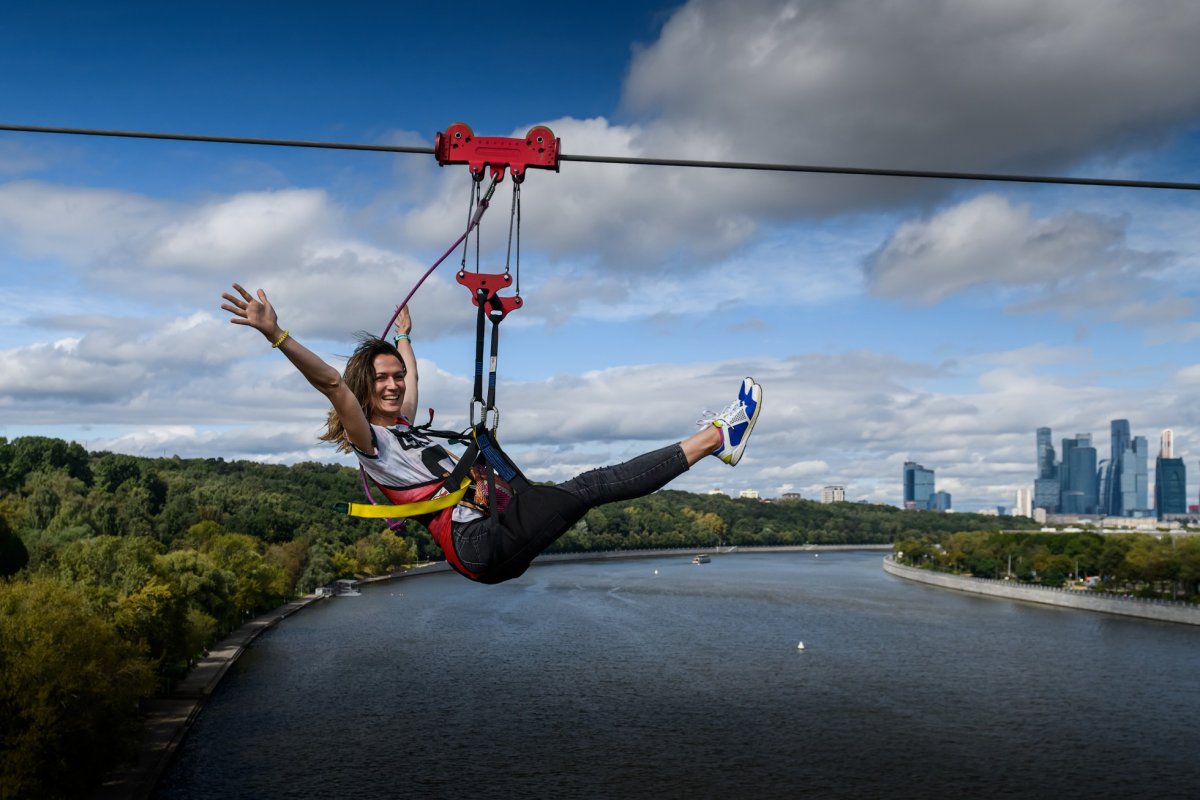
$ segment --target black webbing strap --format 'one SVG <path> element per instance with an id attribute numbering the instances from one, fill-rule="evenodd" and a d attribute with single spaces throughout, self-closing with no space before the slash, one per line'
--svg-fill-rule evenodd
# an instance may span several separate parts
<path id="1" fill-rule="evenodd" d="M 478 460 L 480 455 L 480 447 L 472 441 L 453 469 L 443 482 L 444 489 L 450 494 L 461 486 L 463 480 Z"/>
<path id="2" fill-rule="evenodd" d="M 495 403 L 498 357 L 499 325 L 504 316 L 502 311 L 494 311 L 488 315 L 492 322 L 492 331 L 490 349 L 488 392 L 485 410 L 495 410 Z"/>
<path id="3" fill-rule="evenodd" d="M 412 430 L 428 437 L 448 440 L 448 444 L 469 444 L 472 438 L 469 430 L 467 431 L 453 431 L 432 429 L 429 424 L 417 426 L 411 426 Z"/>
<path id="4" fill-rule="evenodd" d="M 473 396 L 473 403 L 484 404 L 482 377 L 486 311 L 487 301 L 487 291 L 481 288 L 476 292 L 477 315 L 476 338 L 476 355 Z"/>
<path id="5" fill-rule="evenodd" d="M 481 423 L 487 423 L 488 412 L 495 412 L 499 338 L 499 324 L 507 316 L 499 297 L 482 288 L 476 291 L 477 316 L 475 372 L 472 403 L 481 406 Z M 485 323 L 488 319 L 492 322 L 489 355 L 487 393 L 485 398 L 483 385 L 484 353 L 486 330 Z M 472 425 L 476 421 L 472 417 Z"/>

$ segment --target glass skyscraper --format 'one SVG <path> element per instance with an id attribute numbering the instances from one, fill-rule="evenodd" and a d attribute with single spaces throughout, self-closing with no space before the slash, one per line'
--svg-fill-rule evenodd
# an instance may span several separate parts
<path id="1" fill-rule="evenodd" d="M 1159 457 L 1156 462 L 1155 508 L 1158 518 L 1162 519 L 1165 515 L 1182 514 L 1187 513 L 1186 480 L 1186 469 L 1182 458 L 1171 458 Z"/>
<path id="2" fill-rule="evenodd" d="M 904 464 L 903 480 L 904 500 L 904 507 L 909 509 L 926 510 L 931 508 L 931 499 L 934 493 L 935 477 L 934 471 L 926 469 L 921 465 L 910 461 Z"/>
<path id="3" fill-rule="evenodd" d="M 1148 442 L 1144 436 L 1135 436 L 1127 445 L 1122 454 L 1118 473 L 1116 477 L 1120 494 L 1120 515 L 1128 517 L 1148 516 L 1150 512 L 1148 492 Z"/>
<path id="4" fill-rule="evenodd" d="M 1034 484 L 1033 507 L 1043 509 L 1050 513 L 1075 514 L 1101 514 L 1130 517 L 1148 516 L 1152 513 L 1148 496 L 1148 448 L 1146 436 L 1132 436 L 1129 420 L 1117 419 L 1111 421 L 1110 457 L 1097 463 L 1097 453 L 1090 433 L 1077 433 L 1075 437 L 1062 439 L 1061 461 L 1056 462 L 1050 427 L 1037 428 L 1037 477 Z"/>
<path id="5" fill-rule="evenodd" d="M 1080 434 L 1073 440 L 1064 440 L 1063 461 L 1064 469 L 1060 469 L 1060 476 L 1064 471 L 1068 476 L 1062 488 L 1061 511 L 1065 514 L 1095 514 L 1098 506 L 1098 481 L 1096 451 L 1090 444 L 1090 434 Z"/>
<path id="6" fill-rule="evenodd" d="M 1062 443 L 1062 460 L 1059 466 L 1060 499 L 1059 504 L 1060 512 L 1066 514 L 1096 514 L 1099 498 L 1096 451 L 1091 445 L 1091 433 L 1079 433 L 1073 438 L 1063 438 Z"/>
<path id="7" fill-rule="evenodd" d="M 1043 427 L 1036 430 L 1037 452 L 1037 476 L 1035 480 L 1032 504 L 1034 508 L 1041 508 L 1050 513 L 1058 512 L 1061 492 L 1055 454 L 1053 446 L 1051 428 Z"/>
<path id="8" fill-rule="evenodd" d="M 1107 461 L 1102 477 L 1103 488 L 1101 492 L 1101 511 L 1107 515 L 1120 517 L 1128 515 L 1123 502 L 1124 498 L 1121 481 L 1124 455 L 1131 445 L 1131 430 L 1128 420 L 1119 419 L 1111 421 L 1110 457 Z"/>
<path id="9" fill-rule="evenodd" d="M 1052 433 L 1050 427 L 1037 428 L 1036 434 L 1037 438 L 1037 452 L 1038 478 L 1057 478 L 1057 472 L 1056 457 L 1052 442 Z"/>

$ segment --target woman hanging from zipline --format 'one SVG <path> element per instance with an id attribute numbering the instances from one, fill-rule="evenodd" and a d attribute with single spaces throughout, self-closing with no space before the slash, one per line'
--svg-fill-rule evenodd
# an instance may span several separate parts
<path id="1" fill-rule="evenodd" d="M 556 486 L 532 485 L 523 480 L 514 493 L 479 491 L 451 506 L 416 516 L 429 530 L 451 566 L 466 577 L 482 583 L 496 583 L 520 576 L 532 561 L 595 506 L 645 496 L 661 488 L 708 455 L 733 466 L 740 460 L 761 407 L 762 388 L 748 377 L 742 383 L 735 401 L 719 414 L 706 414 L 700 421 L 701 429 L 686 439 L 619 464 L 589 471 Z M 261 332 L 333 406 L 321 439 L 334 444 L 343 452 L 353 452 L 367 474 L 391 499 L 417 503 L 445 493 L 443 482 L 456 466 L 454 457 L 413 424 L 418 400 L 417 364 L 410 338 L 412 320 L 406 306 L 396 318 L 396 346 L 376 337 L 362 338 L 341 375 L 279 326 L 276 312 L 261 288 L 256 297 L 235 282 L 233 294 L 224 292 L 221 308 L 231 314 L 230 323 L 249 326 Z"/>

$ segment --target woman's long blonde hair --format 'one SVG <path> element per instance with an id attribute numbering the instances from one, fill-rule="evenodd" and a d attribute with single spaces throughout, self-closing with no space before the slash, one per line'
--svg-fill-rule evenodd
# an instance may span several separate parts
<path id="1" fill-rule="evenodd" d="M 373 388 L 376 377 L 374 366 L 374 359 L 380 355 L 391 355 L 404 362 L 398 350 L 390 343 L 377 337 L 361 333 L 358 345 L 347 361 L 343 373 L 343 379 L 358 401 L 368 421 L 372 420 L 373 406 Z M 322 441 L 329 442 L 336 445 L 338 450 L 344 452 L 351 452 L 352 448 L 345 434 L 345 429 L 336 411 L 331 410 L 328 415 L 325 430 L 318 438 Z"/>

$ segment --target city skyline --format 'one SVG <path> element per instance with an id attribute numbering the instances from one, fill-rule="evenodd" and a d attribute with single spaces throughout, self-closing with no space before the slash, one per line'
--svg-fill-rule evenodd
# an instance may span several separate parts
<path id="1" fill-rule="evenodd" d="M 1190 507 L 1184 458 L 1175 456 L 1174 430 L 1168 427 L 1160 432 L 1158 454 L 1155 460 L 1153 493 L 1154 503 L 1150 503 L 1147 437 L 1134 434 L 1129 419 L 1110 420 L 1109 457 L 1099 461 L 1090 431 L 1061 438 L 1061 453 L 1056 456 L 1050 427 L 1035 429 L 1035 471 L 1030 506 L 1046 513 L 1073 516 L 1095 515 L 1126 518 L 1165 517 L 1187 514 Z"/>

